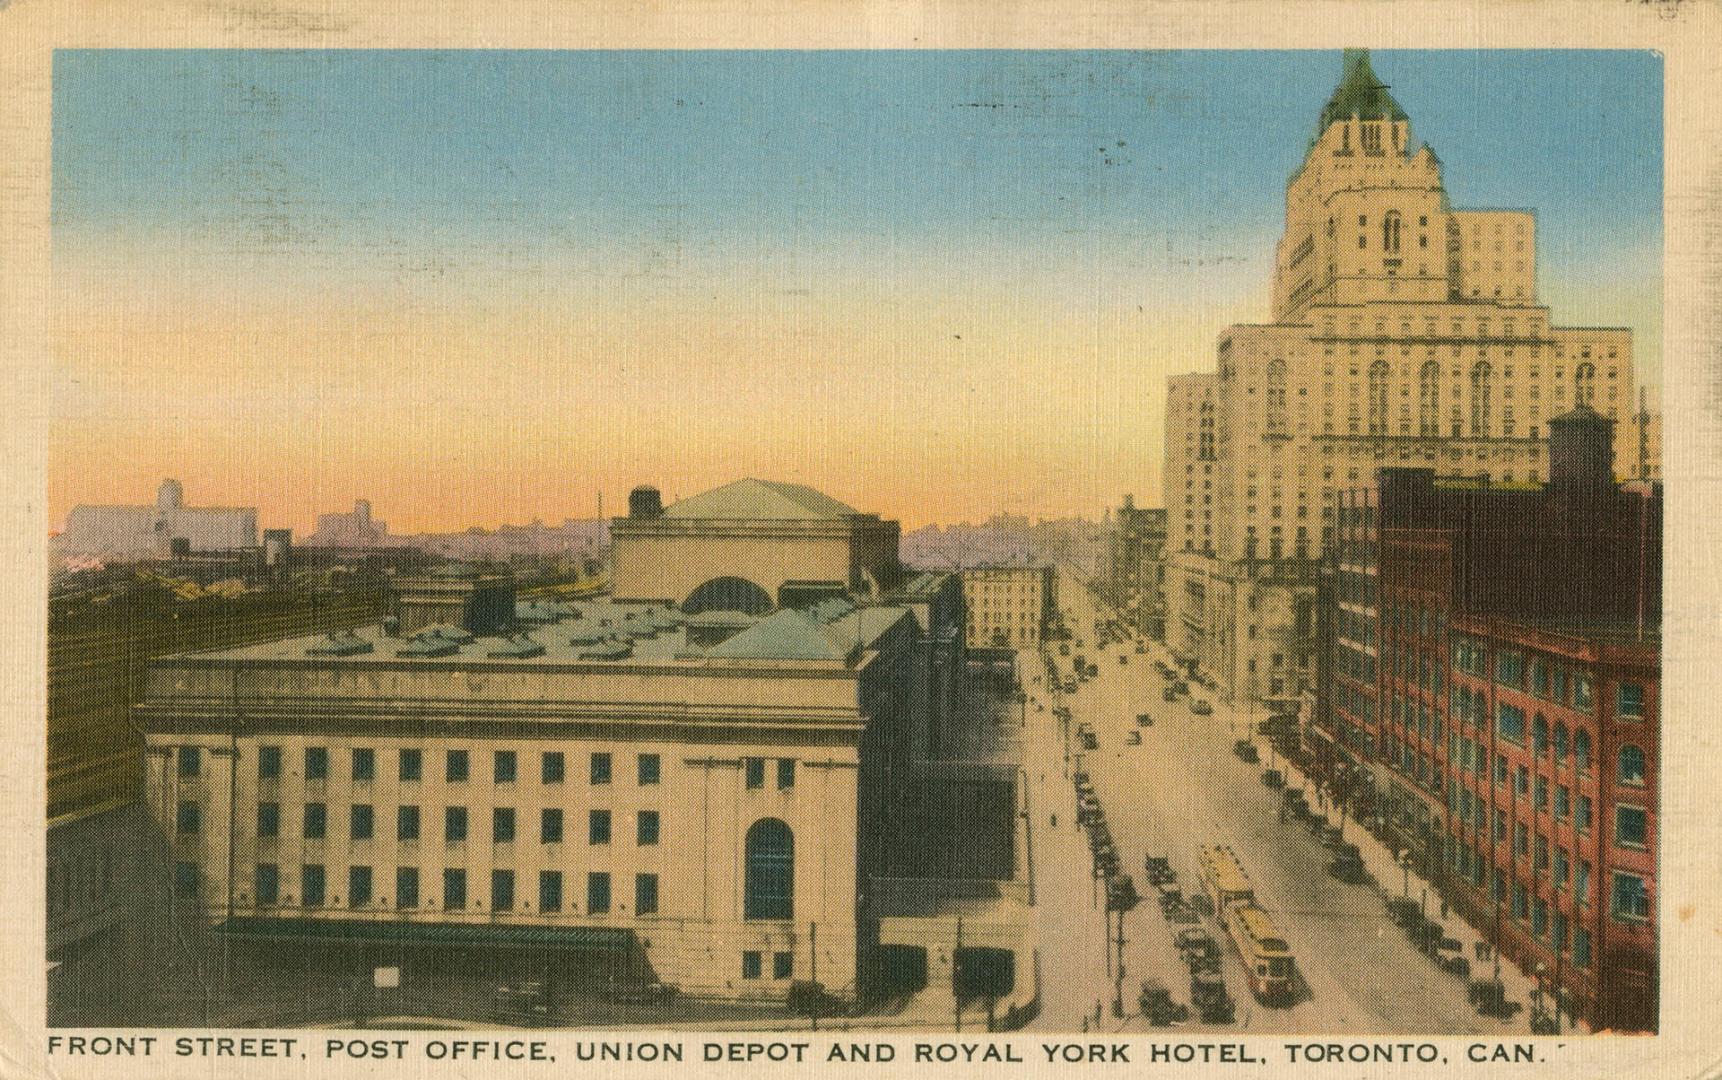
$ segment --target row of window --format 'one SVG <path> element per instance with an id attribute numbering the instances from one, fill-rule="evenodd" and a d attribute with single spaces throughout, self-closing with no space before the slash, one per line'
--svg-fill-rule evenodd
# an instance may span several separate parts
<path id="1" fill-rule="evenodd" d="M 748 919 L 793 919 L 794 841 L 792 829 L 779 819 L 765 818 L 754 822 L 745 836 L 744 917 Z M 326 901 L 326 876 L 324 864 L 308 863 L 301 867 L 300 903 L 307 907 L 323 906 Z M 443 910 L 467 909 L 467 875 L 463 867 L 443 870 Z M 348 868 L 348 907 L 369 906 L 372 902 L 372 868 L 360 865 Z M 280 903 L 279 866 L 272 863 L 257 863 L 254 884 L 258 904 Z M 601 871 L 587 873 L 587 914 L 600 914 L 610 911 L 610 873 Z M 498 869 L 491 872 L 490 910 L 513 910 L 515 877 L 512 870 Z M 562 871 L 540 871 L 540 911 L 553 912 L 562 910 Z M 658 875 L 636 873 L 636 914 L 652 914 L 658 910 Z M 418 868 L 397 868 L 396 907 L 418 907 Z M 195 862 L 178 862 L 174 886 L 180 895 L 190 898 L 198 896 L 201 875 Z"/>
<path id="2" fill-rule="evenodd" d="M 373 867 L 355 864 L 348 868 L 345 906 L 357 910 L 389 901 L 375 896 Z M 436 906 L 435 901 L 421 902 L 421 873 L 417 867 L 395 868 L 393 907 L 405 910 Z M 299 906 L 322 907 L 330 903 L 326 870 L 322 864 L 302 864 L 299 879 Z M 283 903 L 280 867 L 275 863 L 256 863 L 254 869 L 255 904 L 267 906 Z M 443 869 L 441 911 L 465 911 L 468 906 L 468 874 L 464 868 Z M 586 915 L 608 914 L 612 906 L 612 874 L 595 870 L 586 874 Z M 490 871 L 489 911 L 513 911 L 516 907 L 516 876 L 513 870 L 499 869 Z M 564 873 L 546 869 L 538 873 L 538 912 L 558 913 L 564 910 Z M 660 902 L 659 877 L 653 872 L 634 874 L 634 913 L 640 915 L 657 914 Z M 183 862 L 176 865 L 176 887 L 182 897 L 195 898 L 200 883 L 196 863 Z"/>
<path id="3" fill-rule="evenodd" d="M 325 780 L 329 778 L 330 754 L 327 747 L 308 747 L 302 753 L 305 780 Z M 492 751 L 492 781 L 501 785 L 518 781 L 518 754 L 512 750 Z M 354 748 L 351 752 L 350 778 L 357 783 L 376 780 L 376 751 L 370 748 Z M 445 751 L 444 778 L 449 783 L 467 782 L 471 775 L 471 754 L 467 749 Z M 398 779 L 402 782 L 420 782 L 423 777 L 423 752 L 416 748 L 404 748 L 398 751 Z M 545 751 L 540 754 L 540 782 L 547 784 L 563 783 L 566 777 L 566 757 L 562 751 Z M 282 776 L 283 754 L 279 746 L 260 746 L 258 754 L 258 780 L 276 780 Z M 644 787 L 661 783 L 661 756 L 656 753 L 636 754 L 636 782 Z M 177 774 L 182 778 L 195 778 L 202 774 L 202 747 L 184 745 L 177 750 Z M 594 752 L 589 755 L 588 780 L 593 785 L 611 784 L 613 777 L 613 755 L 609 752 Z M 748 788 L 763 788 L 766 758 L 750 757 L 744 760 Z M 795 759 L 776 758 L 776 786 L 780 789 L 793 788 L 795 781 Z"/>
<path id="4" fill-rule="evenodd" d="M 301 836 L 306 839 L 326 839 L 328 831 L 328 812 L 326 803 L 308 802 L 303 806 Z M 348 837 L 356 841 L 374 839 L 375 826 L 374 806 L 354 803 L 350 808 Z M 398 841 L 417 841 L 421 835 L 421 808 L 415 804 L 397 807 L 395 833 Z M 497 843 L 512 843 L 517 837 L 517 817 L 515 808 L 501 807 L 492 810 L 491 840 Z M 469 813 L 465 806 L 444 807 L 444 841 L 453 843 L 469 839 Z M 540 843 L 561 843 L 564 839 L 564 811 L 559 808 L 540 809 L 539 836 Z M 587 837 L 589 845 L 610 844 L 612 834 L 612 812 L 607 809 L 589 809 Z M 257 807 L 256 834 L 259 838 L 274 838 L 280 835 L 281 820 L 280 803 L 262 802 Z M 660 842 L 660 815 L 655 809 L 636 812 L 636 845 L 653 846 Z M 196 835 L 201 831 L 202 807 L 197 801 L 183 800 L 178 804 L 176 824 L 179 835 Z"/>
<path id="5" fill-rule="evenodd" d="M 303 752 L 303 774 L 306 780 L 327 780 L 330 774 L 330 753 L 327 747 L 307 747 Z M 376 751 L 371 748 L 355 748 L 351 751 L 350 778 L 358 783 L 377 779 Z M 423 778 L 423 751 L 417 748 L 404 748 L 398 751 L 397 776 L 401 782 L 420 782 Z M 467 782 L 471 775 L 471 753 L 466 749 L 445 751 L 444 775 L 446 782 Z M 497 750 L 492 753 L 492 778 L 495 783 L 512 783 L 518 780 L 518 754 L 512 750 Z M 274 780 L 282 776 L 283 754 L 281 746 L 259 746 L 257 779 Z M 566 775 L 566 755 L 560 751 L 545 751 L 540 754 L 540 781 L 547 784 L 564 782 Z M 639 785 L 656 785 L 661 779 L 661 756 L 655 753 L 636 754 L 636 775 Z M 613 777 L 613 755 L 608 752 L 592 752 L 589 758 L 588 778 L 591 784 L 610 784 Z M 182 745 L 177 752 L 178 776 L 189 779 L 201 775 L 202 747 Z"/>

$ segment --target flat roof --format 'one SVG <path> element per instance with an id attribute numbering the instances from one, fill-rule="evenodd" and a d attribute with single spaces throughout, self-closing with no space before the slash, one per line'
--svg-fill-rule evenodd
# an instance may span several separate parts
<path id="1" fill-rule="evenodd" d="M 847 662 L 911 613 L 906 607 L 855 607 L 851 602 L 826 603 L 808 611 L 780 610 L 719 644 L 705 649 L 688 641 L 685 626 L 690 618 L 659 604 L 605 600 L 562 601 L 561 606 L 578 613 L 554 622 L 512 628 L 506 632 L 474 636 L 450 628 L 430 627 L 414 635 L 388 634 L 380 623 L 331 634 L 317 633 L 229 648 L 178 654 L 163 659 L 199 658 L 226 661 L 302 661 L 335 666 L 363 666 L 405 663 L 457 667 L 478 662 L 528 666 L 582 663 L 628 664 L 733 660 L 816 660 Z M 809 640 L 817 640 L 819 648 L 805 647 Z"/>

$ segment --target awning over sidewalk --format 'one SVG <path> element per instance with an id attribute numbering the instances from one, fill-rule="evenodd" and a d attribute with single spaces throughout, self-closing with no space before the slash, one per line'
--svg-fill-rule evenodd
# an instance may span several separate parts
<path id="1" fill-rule="evenodd" d="M 214 926 L 216 932 L 250 939 L 343 942 L 366 944 L 468 946 L 540 949 L 624 949 L 633 937 L 630 931 L 612 927 L 484 925 L 448 923 L 299 918 L 237 917 Z"/>

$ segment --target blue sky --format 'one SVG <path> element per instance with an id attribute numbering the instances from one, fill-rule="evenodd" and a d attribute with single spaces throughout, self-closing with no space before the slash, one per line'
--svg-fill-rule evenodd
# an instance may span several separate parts
<path id="1" fill-rule="evenodd" d="M 706 396 L 684 409 L 625 380 L 581 407 L 644 416 L 668 431 L 694 424 L 734 379 L 733 360 L 758 356 L 779 410 L 851 407 L 883 384 L 925 419 L 881 436 L 930 446 L 954 430 L 977 446 L 1010 446 L 1017 480 L 972 479 L 973 505 L 952 517 L 1098 507 L 1125 489 L 1152 496 L 1165 374 L 1212 367 L 1214 337 L 1228 322 L 1264 320 L 1285 188 L 1342 68 L 1340 52 L 633 52 L 61 51 L 55 58 L 53 220 L 62 316 L 85 335 L 61 350 L 62 429 L 133 433 L 142 469 L 168 476 L 186 447 L 139 418 L 233 426 L 231 440 L 251 442 L 273 413 L 320 409 L 331 447 L 353 446 L 365 424 L 416 424 L 417 415 L 375 416 L 389 374 L 380 349 L 269 322 L 295 306 L 316 322 L 443 343 L 440 317 L 472 333 L 474 356 L 406 350 L 396 373 L 431 361 L 459 377 L 487 376 L 484 335 L 511 335 L 522 401 L 465 410 L 532 412 L 544 371 L 625 371 L 629 330 L 666 334 L 654 377 L 680 377 Z M 1374 52 L 1373 65 L 1441 158 L 1454 205 L 1537 210 L 1541 296 L 1559 324 L 1631 326 L 1641 381 L 1659 381 L 1662 61 L 1648 52 Z M 1064 408 L 1081 431 L 1064 442 L 1044 435 L 1047 416 L 987 380 L 1034 380 L 1074 372 Z M 671 454 L 685 491 L 748 464 L 734 445 L 701 464 Z M 621 422 L 585 454 L 659 454 Z M 838 496 L 896 498 L 934 474 L 893 482 L 881 474 Z M 92 470 L 70 467 L 55 501 L 126 501 L 73 495 Z M 242 481 L 210 477 L 225 501 L 264 501 Z M 826 440 L 804 448 L 849 463 L 862 451 Z M 947 402 L 924 392 L 935 376 L 969 387 Z M 752 471 L 791 479 L 762 446 Z M 1021 470 L 1046 476 L 1043 488 L 1023 490 Z M 706 353 L 732 366 L 702 373 Z M 953 447 L 940 467 L 967 467 Z"/>
<path id="2" fill-rule="evenodd" d="M 650 237 L 656 229 L 707 237 L 739 230 L 774 236 L 983 235 L 1030 241 L 1075 230 L 1120 244 L 1131 225 L 1192 235 L 1276 226 L 1281 192 L 1340 68 L 1335 52 L 905 52 L 865 53 L 72 51 L 57 56 L 55 90 L 55 222 L 62 227 L 220 228 L 258 218 L 257 185 L 277 186 L 293 234 L 327 243 L 332 229 L 360 242 L 382 234 L 431 242 L 502 236 L 531 248 Z M 1550 256 L 1588 248 L 1582 237 L 1654 239 L 1660 218 L 1660 59 L 1647 52 L 1466 52 L 1376 52 L 1375 64 L 1442 158 L 1456 203 L 1538 207 Z"/>

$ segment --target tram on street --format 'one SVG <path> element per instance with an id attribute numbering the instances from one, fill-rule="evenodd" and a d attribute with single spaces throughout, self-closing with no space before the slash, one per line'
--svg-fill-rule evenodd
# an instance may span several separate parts
<path id="1" fill-rule="evenodd" d="M 1261 1001 L 1269 1004 L 1290 1000 L 1295 961 L 1290 948 L 1271 918 L 1257 903 L 1252 884 L 1232 849 L 1226 845 L 1211 845 L 1202 847 L 1200 854 L 1202 884 L 1243 965 L 1251 991 Z"/>

